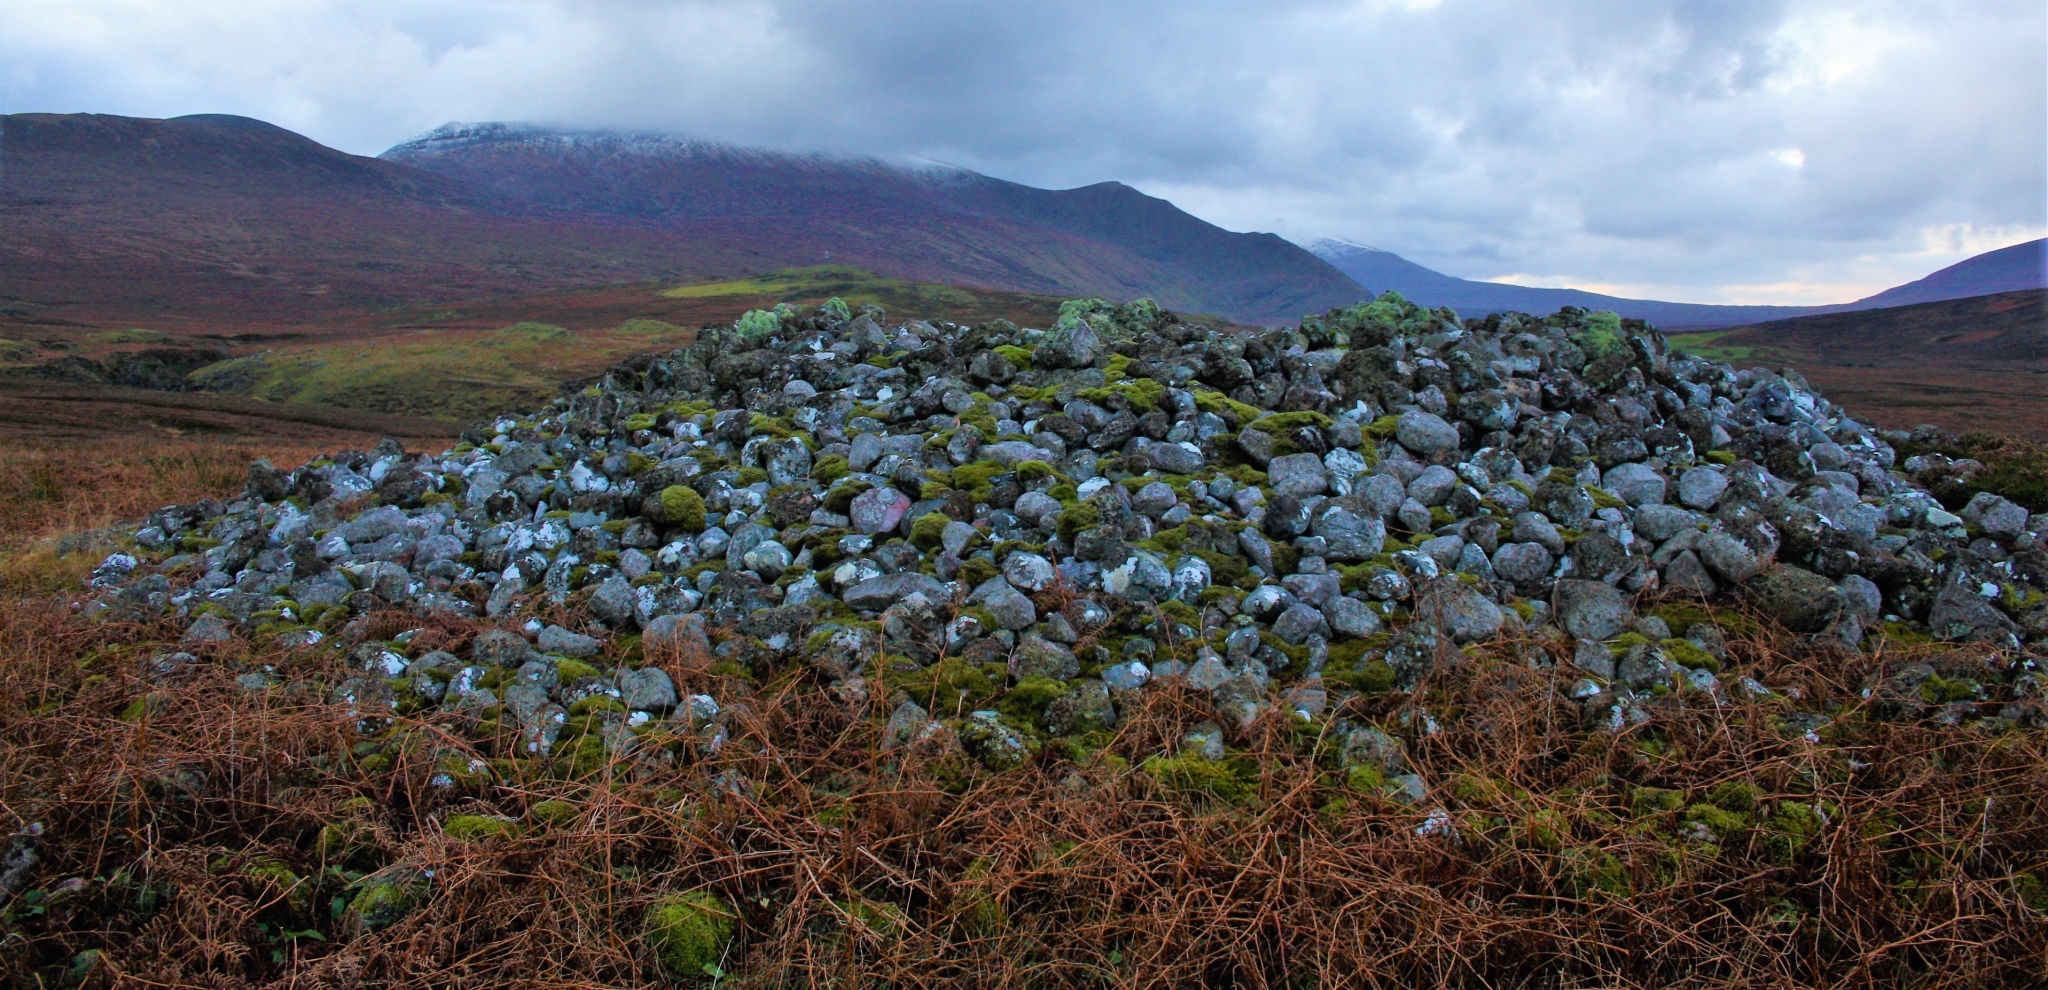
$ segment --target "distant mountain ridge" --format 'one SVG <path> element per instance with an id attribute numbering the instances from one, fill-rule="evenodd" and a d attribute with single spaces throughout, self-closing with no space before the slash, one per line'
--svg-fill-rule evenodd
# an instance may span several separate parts
<path id="1" fill-rule="evenodd" d="M 637 282 L 714 281 L 833 262 L 907 280 L 1056 296 L 1151 297 L 1170 309 L 1278 325 L 1391 288 L 1431 306 L 1448 305 L 1469 316 L 1504 308 L 1546 313 L 1566 304 L 1617 311 L 1675 329 L 1706 329 L 1814 313 L 2043 285 L 2040 241 L 1993 252 L 1860 302 L 1830 307 L 1723 307 L 1622 299 L 1575 290 L 1520 287 L 1455 278 L 1356 243 L 1320 242 L 1313 252 L 1272 234 L 1229 232 L 1117 181 L 1048 191 L 948 166 L 731 147 L 664 134 L 573 130 L 509 123 L 448 124 L 372 158 L 346 154 L 260 120 L 211 113 L 163 120 L 84 114 L 0 115 L 0 305 L 12 319 L 60 323 L 79 315 L 105 321 L 298 324 L 346 313 Z"/>
<path id="2" fill-rule="evenodd" d="M 1290 322 L 1306 312 L 1355 302 L 1363 288 L 1315 255 L 1273 234 L 1228 232 L 1119 182 L 1105 182 L 1063 191 L 1039 189 L 944 165 L 902 166 L 866 158 L 742 149 L 663 134 L 563 130 L 526 124 L 449 124 L 388 150 L 381 157 L 558 209 L 656 222 L 769 217 L 825 219 L 866 224 L 990 224 L 1017 233 L 1018 241 L 984 243 L 957 263 L 988 285 L 1037 292 L 1077 292 L 1126 298 L 1147 294 L 1171 308 L 1216 313 L 1251 322 Z M 1067 259 L 1020 258 L 1019 250 L 1048 231 L 1066 238 Z M 943 271 L 916 270 L 907 275 L 946 282 Z"/>
<path id="3" fill-rule="evenodd" d="M 2048 287 L 2048 237 L 2022 243 L 1980 254 L 1935 272 L 1921 279 L 1883 291 L 1852 304 L 1855 309 L 1890 307 L 1987 295 Z"/>
<path id="4" fill-rule="evenodd" d="M 1338 239 L 1324 239 L 1305 245 L 1313 252 L 1373 291 L 1390 289 L 1427 306 L 1449 306 L 1466 316 L 1511 310 L 1546 314 L 1564 306 L 1609 310 L 1668 329 L 1713 329 L 1813 315 L 1863 310 L 2048 287 L 2048 259 L 2044 259 L 2044 240 L 2036 240 L 1979 255 L 1918 280 L 1851 303 L 1816 306 L 1760 306 L 1695 304 L 1621 298 L 1575 289 L 1538 288 L 1457 278 L 1428 269 L 1388 251 Z"/>
<path id="5" fill-rule="evenodd" d="M 160 120 L 100 115 L 15 114 L 0 119 L 0 298 L 37 319 L 62 319 L 89 306 L 124 319 L 301 322 L 339 311 L 490 297 L 640 280 L 716 280 L 835 261 L 899 278 L 1040 294 L 1154 299 L 1173 309 L 1272 324 L 1357 300 L 1365 290 L 1314 255 L 1273 235 L 1227 232 L 1116 182 L 1063 191 L 1034 189 L 956 169 L 891 166 L 874 160 L 736 149 L 664 136 L 574 132 L 519 125 L 455 125 L 398 146 L 383 159 L 351 156 L 261 121 L 215 114 Z"/>

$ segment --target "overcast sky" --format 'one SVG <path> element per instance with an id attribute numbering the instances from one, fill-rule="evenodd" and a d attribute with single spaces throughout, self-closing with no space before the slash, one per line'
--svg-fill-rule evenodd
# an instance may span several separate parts
<path id="1" fill-rule="evenodd" d="M 1450 274 L 1686 301 L 1817 303 L 1854 299 L 1986 250 L 2048 233 L 2048 7 L 2039 0 L 1784 0 L 1353 0 L 1349 2 L 807 2 L 643 0 L 9 0 L 0 6 L 0 110 L 165 115 L 218 111 L 260 117 L 348 151 L 370 154 L 444 121 L 520 120 L 669 131 L 735 143 L 944 161 L 1032 185 L 1060 188 L 1116 178 L 1233 230 L 1273 230 L 1300 241 L 1332 236 L 1384 248 Z"/>

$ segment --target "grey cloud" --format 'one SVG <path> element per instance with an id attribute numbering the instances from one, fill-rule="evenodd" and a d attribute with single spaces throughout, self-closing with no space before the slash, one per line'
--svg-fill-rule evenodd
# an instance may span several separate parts
<path id="1" fill-rule="evenodd" d="M 1061 186 L 1119 178 L 1229 227 L 1370 242 L 1455 274 L 1478 278 L 1520 273 L 1608 286 L 1641 286 L 1692 300 L 1826 301 L 1758 293 L 1843 292 L 1892 284 L 2048 226 L 2048 103 L 2039 0 L 1914 3 L 1901 0 L 1542 2 L 1535 0 L 1280 0 L 1266 3 L 654 2 L 530 2 L 188 3 L 136 18 L 94 11 L 117 0 L 74 0 L 59 7 L 0 10 L 0 62 L 11 62 L 6 108 L 145 113 L 244 112 L 369 154 L 446 119 L 515 119 L 667 130 L 736 143 L 942 160 L 1032 184 Z"/>

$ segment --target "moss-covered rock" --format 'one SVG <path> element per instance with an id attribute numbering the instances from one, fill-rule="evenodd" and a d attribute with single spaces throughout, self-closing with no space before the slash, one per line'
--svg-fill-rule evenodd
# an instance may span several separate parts
<path id="1" fill-rule="evenodd" d="M 347 905 L 347 919 L 365 931 L 374 932 L 383 930 L 396 924 L 424 903 L 431 891 L 431 880 L 424 871 L 415 867 L 403 866 L 389 869 L 362 879 L 354 885 L 354 894 Z"/>
<path id="2" fill-rule="evenodd" d="M 548 799 L 536 803 L 529 810 L 529 816 L 538 822 L 551 827 L 562 827 L 572 824 L 579 818 L 581 813 L 577 806 L 571 802 L 559 799 Z"/>
<path id="3" fill-rule="evenodd" d="M 443 823 L 441 832 L 449 838 L 464 842 L 481 842 L 508 837 L 516 834 L 516 825 L 510 818 L 472 814 L 459 814 L 448 817 Z"/>
<path id="4" fill-rule="evenodd" d="M 686 978 L 706 975 L 723 958 L 733 939 L 736 913 L 709 891 L 694 891 L 660 900 L 648 907 L 644 920 L 645 939 L 663 970 L 672 976 Z"/>
<path id="5" fill-rule="evenodd" d="M 664 488 L 659 497 L 663 521 L 692 532 L 703 531 L 706 523 L 706 511 L 703 499 L 695 490 L 683 485 L 675 485 Z"/>

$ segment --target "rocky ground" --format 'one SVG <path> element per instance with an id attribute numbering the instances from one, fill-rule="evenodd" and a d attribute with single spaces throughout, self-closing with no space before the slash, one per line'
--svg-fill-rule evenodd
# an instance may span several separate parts
<path id="1" fill-rule="evenodd" d="M 2048 728 L 2034 644 L 2048 633 L 2048 517 L 1987 492 L 1950 511 L 1927 492 L 1982 465 L 1894 451 L 1910 438 L 1862 426 L 1789 372 L 1742 371 L 1677 352 L 1645 325 L 1580 311 L 1462 321 L 1389 296 L 1272 332 L 1239 336 L 1185 323 L 1148 305 L 1071 304 L 1053 329 L 887 322 L 875 311 L 756 312 L 682 350 L 633 359 L 542 410 L 472 429 L 452 451 L 419 455 L 391 442 L 285 470 L 258 463 L 241 498 L 159 510 L 96 572 L 83 610 L 103 620 L 178 621 L 185 645 L 147 660 L 165 683 L 218 664 L 255 698 L 321 699 L 345 712 L 363 753 L 422 718 L 446 726 L 431 786 L 459 790 L 489 771 L 465 739 L 511 739 L 510 756 L 646 780 L 734 745 L 748 697 L 689 692 L 689 671 L 718 675 L 704 684 L 794 685 L 877 725 L 881 759 L 928 768 L 949 788 L 1057 757 L 1086 762 L 1157 691 L 1207 706 L 1144 770 L 1221 796 L 1248 732 L 1282 722 L 1320 732 L 1348 788 L 1421 815 L 1417 835 L 1451 834 L 1460 791 L 1425 772 L 1411 746 L 1438 729 L 1426 708 L 1378 724 L 1360 717 L 1359 699 L 1422 695 L 1473 656 L 1505 656 L 1554 685 L 1584 734 L 1646 732 L 1684 712 L 1769 703 L 1770 732 L 1819 744 L 1844 707 L 1763 676 L 1732 643 L 1775 629 L 1808 658 L 1912 657 L 1871 667 L 1856 716 L 1931 721 L 1991 737 Z M 1673 795 L 1672 827 L 1712 843 L 1744 829 L 1797 850 L 1830 813 L 1823 803 L 1724 795 L 1700 804 Z M 417 871 L 385 871 L 347 896 L 360 931 L 396 925 L 431 886 Z M 346 656 L 347 675 L 307 679 L 291 663 L 222 661 L 223 643 Z M 657 930 L 724 945 L 717 900 L 668 903 Z M 727 771 L 716 785 L 740 794 L 760 784 Z"/>

